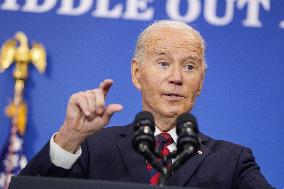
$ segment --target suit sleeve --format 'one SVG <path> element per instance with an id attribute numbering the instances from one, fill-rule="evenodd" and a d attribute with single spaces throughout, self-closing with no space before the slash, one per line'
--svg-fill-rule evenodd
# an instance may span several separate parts
<path id="1" fill-rule="evenodd" d="M 88 150 L 87 146 L 86 141 L 81 145 L 82 150 L 82 154 L 81 155 L 70 169 L 66 169 L 59 167 L 55 166 L 51 161 L 50 154 L 50 143 L 48 142 L 40 151 L 36 156 L 32 158 L 32 159 L 27 165 L 19 174 L 20 175 L 37 176 L 41 176 L 62 177 L 69 177 L 84 178 L 88 178 Z"/>
<path id="2" fill-rule="evenodd" d="M 251 150 L 248 148 L 243 148 L 241 152 L 240 153 L 239 158 L 236 178 L 235 189 L 274 189 L 267 181 L 260 171 L 260 167 L 257 164 Z"/>

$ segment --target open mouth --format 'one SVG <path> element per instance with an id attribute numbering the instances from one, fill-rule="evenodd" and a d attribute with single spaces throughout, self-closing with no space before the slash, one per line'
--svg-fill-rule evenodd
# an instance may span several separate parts
<path id="1" fill-rule="evenodd" d="M 169 98 L 176 99 L 184 99 L 185 97 L 179 94 L 175 93 L 165 93 L 161 95 L 165 96 Z"/>

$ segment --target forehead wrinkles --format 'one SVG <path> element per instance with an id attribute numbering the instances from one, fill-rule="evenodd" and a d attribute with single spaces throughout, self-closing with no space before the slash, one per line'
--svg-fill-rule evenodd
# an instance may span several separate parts
<path id="1" fill-rule="evenodd" d="M 153 37 L 149 37 L 145 40 L 144 45 L 145 49 L 145 53 L 148 55 L 152 55 L 154 54 L 163 52 L 169 50 L 164 46 L 160 46 L 159 48 L 159 44 L 165 39 L 158 37 L 157 37 L 151 36 Z"/>
<path id="2" fill-rule="evenodd" d="M 144 46 L 146 55 L 152 55 L 157 54 L 168 53 L 172 50 L 177 49 L 185 49 L 198 54 L 202 56 L 202 48 L 201 43 L 197 40 L 191 39 L 187 39 L 180 41 L 174 41 L 164 37 L 152 36 L 150 37 L 148 37 L 144 42 Z"/>
<path id="3" fill-rule="evenodd" d="M 198 40 L 185 40 L 183 41 L 182 41 L 179 43 L 173 45 L 173 47 L 180 49 L 180 48 L 189 50 L 193 52 L 195 52 L 201 55 L 202 55 L 202 49 L 200 41 L 199 43 Z"/>
<path id="4" fill-rule="evenodd" d="M 184 40 L 180 42 L 178 43 L 177 43 L 176 47 L 179 48 L 188 48 L 186 49 L 194 47 L 197 48 L 201 48 L 200 42 L 199 44 L 197 41 L 198 40 Z"/>

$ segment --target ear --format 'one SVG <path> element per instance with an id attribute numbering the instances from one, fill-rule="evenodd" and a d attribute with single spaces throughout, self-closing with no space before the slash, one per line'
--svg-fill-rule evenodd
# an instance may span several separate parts
<path id="1" fill-rule="evenodd" d="M 133 58 L 132 61 L 131 66 L 132 82 L 137 89 L 140 90 L 141 90 L 140 80 L 139 80 L 141 72 L 141 66 L 137 59 L 135 58 Z"/>

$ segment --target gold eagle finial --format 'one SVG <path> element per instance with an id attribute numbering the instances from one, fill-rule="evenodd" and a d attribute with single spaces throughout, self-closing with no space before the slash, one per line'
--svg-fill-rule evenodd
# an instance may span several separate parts
<path id="1" fill-rule="evenodd" d="M 30 50 L 27 37 L 23 32 L 18 32 L 15 34 L 15 38 L 7 40 L 1 47 L 0 56 L 0 73 L 6 71 L 15 61 L 15 68 L 13 74 L 15 80 L 14 95 L 13 102 L 10 103 L 6 109 L 6 115 L 12 119 L 13 125 L 16 125 L 18 131 L 21 135 L 25 132 L 26 122 L 27 107 L 23 99 L 23 94 L 25 83 L 26 78 L 27 80 L 28 74 L 28 64 L 32 63 L 40 73 L 44 73 L 46 69 L 46 52 L 43 46 L 39 43 L 33 43 Z"/>
<path id="2" fill-rule="evenodd" d="M 33 43 L 31 49 L 29 49 L 28 41 L 26 35 L 22 32 L 17 32 L 14 39 L 10 39 L 5 42 L 2 46 L 0 54 L 0 72 L 3 72 L 10 67 L 13 62 L 15 62 L 16 66 L 14 73 L 15 78 L 22 79 L 26 79 L 27 75 L 28 75 L 28 71 L 27 67 L 30 62 L 33 64 L 40 73 L 44 73 L 46 68 L 46 52 L 43 46 L 39 43 Z"/>

